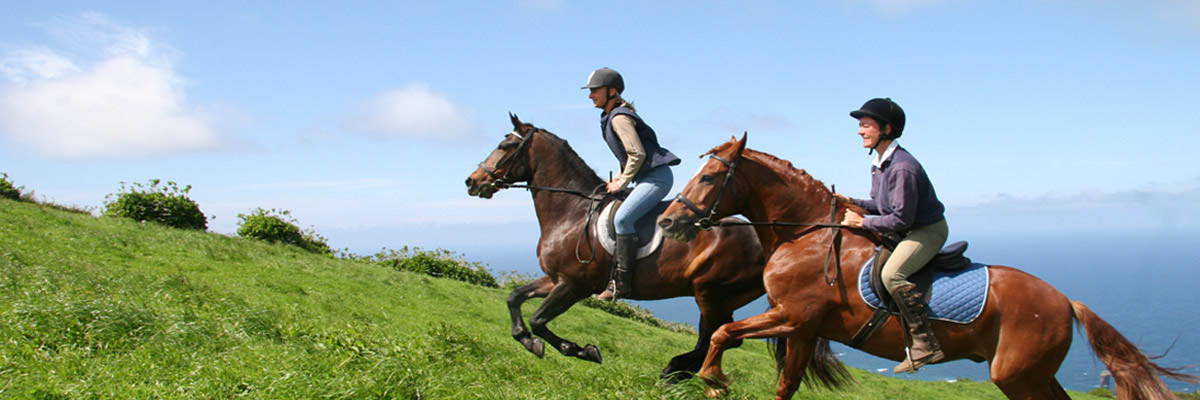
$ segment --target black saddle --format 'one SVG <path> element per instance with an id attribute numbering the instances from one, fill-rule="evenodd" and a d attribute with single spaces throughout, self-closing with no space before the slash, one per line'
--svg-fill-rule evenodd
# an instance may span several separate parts
<path id="1" fill-rule="evenodd" d="M 909 277 L 909 281 L 917 285 L 917 291 L 923 295 L 927 304 L 929 298 L 933 272 L 938 270 L 949 271 L 959 270 L 971 265 L 971 260 L 964 255 L 968 245 L 967 241 L 958 241 L 944 246 L 934 258 L 917 272 Z M 871 267 L 870 276 L 870 281 L 872 289 L 888 309 L 893 310 L 897 309 L 894 301 L 882 281 L 881 271 L 892 251 L 882 247 L 877 249 L 874 262 Z"/>

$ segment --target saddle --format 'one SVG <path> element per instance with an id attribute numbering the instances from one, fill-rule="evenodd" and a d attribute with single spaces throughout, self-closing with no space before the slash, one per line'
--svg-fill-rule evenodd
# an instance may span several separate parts
<path id="1" fill-rule="evenodd" d="M 649 256 L 658 250 L 663 240 L 663 233 L 656 223 L 657 218 L 669 205 L 671 201 L 661 201 L 635 223 L 635 231 L 638 237 L 638 248 L 635 258 L 641 259 Z M 611 254 L 615 251 L 616 241 L 616 233 L 613 221 L 617 208 L 623 203 L 623 199 L 619 198 L 611 201 L 601 210 L 595 230 L 596 235 L 603 249 Z"/>
<path id="2" fill-rule="evenodd" d="M 986 297 L 988 282 L 987 266 L 972 262 L 964 255 L 968 242 L 960 241 L 946 246 L 926 265 L 909 277 L 909 281 L 917 285 L 917 291 L 923 295 L 922 302 L 929 306 L 930 319 L 935 319 L 963 324 L 972 322 L 982 310 Z M 898 308 L 882 282 L 881 271 L 891 251 L 887 248 L 878 248 L 874 257 L 865 264 L 859 274 L 859 293 L 868 306 L 875 309 L 874 313 L 850 340 L 849 345 L 859 349 L 891 315 L 898 314 Z"/>
<path id="3" fill-rule="evenodd" d="M 917 285 L 917 292 L 924 294 L 924 302 L 928 303 L 933 271 L 956 271 L 971 265 L 971 260 L 964 255 L 968 245 L 967 241 L 958 241 L 943 247 L 925 266 L 909 277 L 909 281 Z M 874 257 L 874 261 L 871 266 L 869 280 L 871 288 L 880 299 L 886 308 L 892 311 L 898 311 L 897 306 L 883 283 L 881 275 L 883 267 L 891 254 L 891 250 L 887 248 L 878 248 Z"/>

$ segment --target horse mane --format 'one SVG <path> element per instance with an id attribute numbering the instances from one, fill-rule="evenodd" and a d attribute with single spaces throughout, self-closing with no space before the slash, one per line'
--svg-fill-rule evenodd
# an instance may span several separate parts
<path id="1" fill-rule="evenodd" d="M 584 182 L 595 186 L 604 181 L 598 175 L 569 144 L 567 140 L 561 138 L 549 131 L 541 128 L 537 128 L 551 146 L 559 149 L 558 154 L 561 155 L 567 169 L 572 173 L 584 179 L 590 179 L 591 182 Z"/>
<path id="2" fill-rule="evenodd" d="M 795 187 L 799 190 L 808 190 L 813 187 L 820 193 L 833 195 L 833 191 L 822 182 L 809 174 L 803 169 L 795 167 L 790 161 L 781 159 L 771 154 L 748 148 L 742 150 L 742 157 L 762 165 L 775 172 L 778 177 L 786 182 L 788 187 Z M 730 141 L 718 145 L 700 157 L 723 151 L 737 144 L 737 139 L 732 137 Z M 862 208 L 852 203 L 847 203 L 848 207 L 860 213 L 866 212 Z"/>

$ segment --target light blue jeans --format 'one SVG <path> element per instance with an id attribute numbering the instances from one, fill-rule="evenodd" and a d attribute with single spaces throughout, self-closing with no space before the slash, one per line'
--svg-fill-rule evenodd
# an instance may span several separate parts
<path id="1" fill-rule="evenodd" d="M 644 176 L 636 181 L 632 191 L 614 215 L 614 226 L 617 234 L 636 234 L 635 225 L 637 220 L 648 212 L 667 195 L 673 185 L 673 174 L 669 166 L 664 165 L 652 169 Z"/>

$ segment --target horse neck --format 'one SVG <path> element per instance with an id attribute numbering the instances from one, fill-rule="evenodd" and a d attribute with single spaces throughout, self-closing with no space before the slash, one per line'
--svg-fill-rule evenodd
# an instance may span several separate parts
<path id="1" fill-rule="evenodd" d="M 570 147 L 566 141 L 549 135 L 536 135 L 529 151 L 529 168 L 532 173 L 528 183 L 533 186 L 567 189 L 589 194 L 604 183 Z M 574 194 L 539 190 L 531 190 L 537 216 L 543 232 L 565 221 L 572 221 L 586 217 L 589 200 Z"/>
<path id="2" fill-rule="evenodd" d="M 821 183 L 803 171 L 794 169 L 790 163 L 756 154 L 747 154 L 742 158 L 749 161 L 744 163 L 742 174 L 747 187 L 743 215 L 755 222 L 766 222 L 773 221 L 793 223 L 830 223 L 830 201 L 834 194 Z M 769 253 L 782 242 L 792 239 L 795 233 L 807 231 L 805 227 L 782 229 L 770 226 L 761 226 L 756 229 L 761 243 L 768 248 Z M 845 204 L 838 204 L 838 210 L 832 214 L 839 219 L 845 208 Z"/>
<path id="3" fill-rule="evenodd" d="M 833 195 L 825 186 L 802 170 L 797 170 L 788 163 L 759 156 L 751 156 L 744 169 L 749 193 L 746 198 L 746 216 L 756 221 L 784 221 L 802 223 L 822 223 L 829 222 L 830 210 L 830 202 Z"/>

